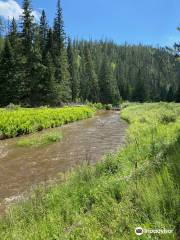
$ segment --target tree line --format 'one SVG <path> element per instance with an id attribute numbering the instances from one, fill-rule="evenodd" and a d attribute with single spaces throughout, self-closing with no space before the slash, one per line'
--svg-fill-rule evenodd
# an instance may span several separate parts
<path id="1" fill-rule="evenodd" d="M 174 49 L 156 48 L 150 46 L 138 45 L 118 45 L 110 41 L 94 41 L 72 40 L 65 35 L 62 9 L 60 0 L 58 0 L 56 13 L 52 28 L 48 24 L 45 11 L 42 11 L 39 23 L 35 22 L 30 0 L 24 0 L 22 7 L 24 12 L 17 23 L 14 18 L 10 23 L 8 34 L 0 37 L 0 106 L 5 106 L 10 103 L 19 104 L 23 106 L 38 106 L 45 105 L 58 106 L 70 102 L 83 102 L 87 101 L 117 104 L 120 100 L 141 101 L 175 101 L 180 102 L 180 77 L 179 46 L 177 43 Z M 0 33 L 3 25 L 0 21 Z"/>

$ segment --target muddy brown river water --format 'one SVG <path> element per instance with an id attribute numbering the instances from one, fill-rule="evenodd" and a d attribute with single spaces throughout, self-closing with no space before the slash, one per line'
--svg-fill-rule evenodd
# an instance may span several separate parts
<path id="1" fill-rule="evenodd" d="M 58 173 L 63 172 L 78 164 L 80 164 L 86 160 L 93 164 L 102 158 L 103 155 L 116 150 L 121 147 L 125 140 L 125 134 L 127 125 L 119 116 L 119 112 L 108 111 L 104 112 L 100 112 L 95 116 L 93 118 L 72 123 L 55 129 L 62 132 L 63 138 L 60 142 L 35 148 L 33 147 L 27 148 L 17 147 L 16 143 L 19 138 L 0 141 L 0 204 L 4 205 L 4 202 L 7 202 L 29 189 L 33 186 L 37 184 L 57 177 Z M 48 132 L 49 130 L 44 130 Z"/>

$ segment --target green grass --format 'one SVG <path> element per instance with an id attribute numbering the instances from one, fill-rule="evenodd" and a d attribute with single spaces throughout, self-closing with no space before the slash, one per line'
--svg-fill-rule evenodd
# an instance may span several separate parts
<path id="1" fill-rule="evenodd" d="M 0 139 L 9 138 L 36 132 L 44 129 L 57 127 L 61 125 L 91 117 L 94 114 L 95 110 L 90 107 L 86 106 L 82 106 L 80 107 L 75 107 L 53 108 L 35 108 L 37 109 L 30 108 L 4 109 L 0 109 Z"/>
<path id="2" fill-rule="evenodd" d="M 130 105 L 122 111 L 121 117 L 126 119 L 130 124 L 127 134 L 127 142 L 123 150 L 114 155 L 109 155 L 101 162 L 92 167 L 86 164 L 62 176 L 59 182 L 52 186 L 42 186 L 33 191 L 28 200 L 24 200 L 15 206 L 11 207 L 6 216 L 2 217 L 0 221 L 0 239 L 5 240 L 9 239 L 18 240 L 36 240 L 43 239 L 53 240 L 57 239 L 68 240 L 132 240 L 136 239 L 147 240 L 151 239 L 164 240 L 173 240 L 178 239 L 179 229 L 180 229 L 179 206 L 180 201 L 179 196 L 180 166 L 179 162 L 180 156 L 180 104 L 153 103 L 147 104 Z M 158 229 L 160 228 L 173 229 L 173 234 L 149 235 L 145 234 L 139 237 L 135 236 L 134 229 L 139 226 L 148 229 Z"/>
<path id="3" fill-rule="evenodd" d="M 50 144 L 55 142 L 59 142 L 62 138 L 62 134 L 61 132 L 57 132 L 51 131 L 52 132 L 42 133 L 38 133 L 34 134 L 31 136 L 24 137 L 19 140 L 18 139 L 17 146 L 22 147 L 38 147 L 42 145 Z"/>

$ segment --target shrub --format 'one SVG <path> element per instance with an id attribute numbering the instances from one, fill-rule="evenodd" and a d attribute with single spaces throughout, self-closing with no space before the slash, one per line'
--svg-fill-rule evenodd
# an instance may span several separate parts
<path id="1" fill-rule="evenodd" d="M 105 106 L 106 111 L 107 110 L 111 110 L 112 108 L 112 104 L 108 104 L 106 105 Z"/>
<path id="2" fill-rule="evenodd" d="M 87 105 L 92 108 L 97 109 L 95 110 L 100 110 L 104 109 L 104 107 L 102 103 L 88 103 Z"/>
<path id="3" fill-rule="evenodd" d="M 176 121 L 176 117 L 175 113 L 167 112 L 163 113 L 162 113 L 159 118 L 159 122 L 163 124 L 167 124 L 171 122 L 175 122 Z"/>
<path id="4" fill-rule="evenodd" d="M 91 117 L 95 111 L 94 109 L 86 106 L 76 107 L 54 108 L 39 108 L 35 109 L 31 108 L 19 108 L 15 110 L 13 108 L 11 111 L 4 109 L 0 109 L 0 116 L 1 114 L 0 123 L 0 131 L 4 138 L 17 137 L 15 136 L 23 135 L 49 128 L 57 127 L 62 125 L 68 123 L 87 118 Z"/>

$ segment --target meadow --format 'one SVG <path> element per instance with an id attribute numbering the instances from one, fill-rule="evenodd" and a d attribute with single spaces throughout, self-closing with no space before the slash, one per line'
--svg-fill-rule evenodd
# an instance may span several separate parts
<path id="1" fill-rule="evenodd" d="M 0 219 L 0 239 L 5 240 L 13 239 L 14 240 L 36 240 L 43 239 L 53 240 L 57 239 L 68 240 L 131 240 L 137 239 L 146 240 L 152 239 L 159 240 L 173 240 L 178 239 L 180 226 L 179 211 L 179 205 L 180 201 L 179 196 L 180 166 L 179 162 L 180 156 L 180 104 L 170 103 L 146 103 L 144 104 L 124 104 L 121 113 L 121 117 L 129 122 L 126 143 L 123 149 L 115 154 L 109 154 L 101 161 L 94 166 L 91 166 L 87 163 L 67 173 L 62 175 L 57 183 L 51 186 L 39 186 L 30 195 L 28 199 L 20 201 L 17 205 L 10 207 L 6 215 Z M 134 232 L 135 228 L 140 226 L 144 229 L 170 229 L 173 233 L 165 234 L 144 234 L 138 237 Z"/>
<path id="2" fill-rule="evenodd" d="M 40 108 L 23 108 L 7 109 L 9 108 L 0 109 L 0 139 L 10 138 L 35 132 L 40 131 L 44 129 L 57 127 L 65 124 L 73 122 L 79 120 L 85 119 L 93 116 L 95 109 L 91 107 L 85 106 L 78 107 L 74 107 L 54 108 L 48 108 L 44 107 Z"/>

